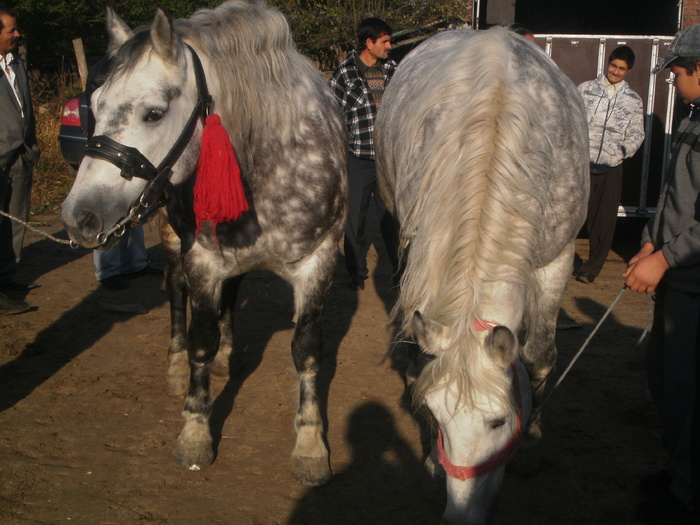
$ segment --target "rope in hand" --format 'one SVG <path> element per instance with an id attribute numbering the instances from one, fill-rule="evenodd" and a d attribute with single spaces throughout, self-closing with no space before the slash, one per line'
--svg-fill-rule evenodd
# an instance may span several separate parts
<path id="1" fill-rule="evenodd" d="M 5 212 L 0 209 L 0 215 L 7 217 L 12 220 L 22 224 L 29 229 L 54 241 L 59 243 L 68 245 L 75 249 L 79 246 L 72 241 L 68 240 L 62 239 L 57 238 L 31 225 L 24 221 Z"/>

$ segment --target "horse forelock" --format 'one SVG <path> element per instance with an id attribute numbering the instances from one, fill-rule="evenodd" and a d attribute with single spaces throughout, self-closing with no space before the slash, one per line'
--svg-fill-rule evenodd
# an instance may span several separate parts
<path id="1" fill-rule="evenodd" d="M 467 38 L 465 45 L 455 46 L 449 53 L 449 60 L 437 60 L 428 51 L 416 58 L 427 61 L 419 72 L 432 81 L 413 83 L 409 104 L 415 104 L 411 112 L 404 112 L 400 126 L 403 133 L 422 138 L 419 147 L 395 140 L 393 156 L 397 173 L 410 173 L 403 182 L 419 186 L 414 206 L 401 221 L 402 234 L 410 243 L 400 296 L 395 313 L 404 312 L 403 329 L 410 334 L 410 316 L 416 310 L 450 328 L 450 341 L 415 385 L 420 399 L 438 384 L 446 381 L 454 384 L 466 404 L 473 404 L 475 392 L 489 392 L 505 401 L 510 392 L 503 373 L 494 373 L 482 367 L 483 337 L 472 330 L 473 320 L 482 316 L 480 309 L 488 300 L 494 283 L 510 283 L 515 294 L 524 294 L 529 289 L 534 269 L 539 266 L 538 245 L 543 204 L 547 187 L 545 163 L 549 151 L 534 151 L 528 136 L 538 124 L 535 115 L 537 108 L 530 94 L 521 88 L 519 78 L 523 74 L 512 59 L 512 36 L 504 30 L 491 30 Z"/>

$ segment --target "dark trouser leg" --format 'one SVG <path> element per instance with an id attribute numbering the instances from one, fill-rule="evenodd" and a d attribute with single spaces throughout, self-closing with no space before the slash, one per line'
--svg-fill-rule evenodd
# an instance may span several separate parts
<path id="1" fill-rule="evenodd" d="M 348 216 L 345 231 L 344 247 L 346 268 L 350 277 L 359 277 L 366 280 L 368 272 L 366 257 L 368 249 L 368 243 L 366 235 L 366 221 L 372 193 L 376 185 L 376 168 L 375 161 L 362 159 L 349 155 L 348 159 L 347 168 L 349 191 Z"/>
<path id="2" fill-rule="evenodd" d="M 8 217 L 0 216 L 0 283 L 5 283 L 13 280 L 15 275 L 17 266 L 13 246 L 12 222 Z M 7 212 L 9 208 L 9 204 L 11 193 L 11 187 L 9 178 L 4 173 L 0 172 L 0 209 Z"/>
<path id="3" fill-rule="evenodd" d="M 25 159 L 21 155 L 11 169 L 12 185 L 12 192 L 9 207 L 9 213 L 14 216 L 26 222 L 28 221 L 30 208 L 30 201 L 33 169 Z M 13 243 L 13 249 L 16 259 L 19 260 L 22 247 L 26 231 L 26 227 L 18 222 L 12 221 Z"/>
<path id="4" fill-rule="evenodd" d="M 396 225 L 393 218 L 387 209 L 379 193 L 378 189 L 375 184 L 374 193 L 374 197 L 377 214 L 379 221 L 380 229 L 385 247 L 392 266 L 393 274 L 396 275 L 399 269 L 398 254 L 398 237 L 396 229 Z"/>
<path id="5" fill-rule="evenodd" d="M 697 503 L 696 497 L 700 482 L 700 422 L 699 418 L 700 388 L 698 378 L 700 343 L 700 294 L 689 294 L 662 285 L 657 290 L 657 301 L 655 310 L 654 325 L 647 352 L 647 360 L 649 384 L 654 399 L 660 411 L 664 433 L 664 446 L 669 456 L 669 470 L 673 479 L 671 490 L 678 499 L 687 504 Z"/>
<path id="6" fill-rule="evenodd" d="M 581 266 L 580 271 L 596 276 L 600 273 L 612 245 L 617 219 L 617 212 L 620 200 L 622 185 L 623 170 L 621 165 L 603 174 L 591 175 L 591 191 L 588 206 L 587 227 L 589 234 L 589 242 L 590 250 L 588 260 Z"/>

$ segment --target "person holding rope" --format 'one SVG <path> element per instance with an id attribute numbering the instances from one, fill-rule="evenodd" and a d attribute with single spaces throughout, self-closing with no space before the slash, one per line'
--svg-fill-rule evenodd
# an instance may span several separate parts
<path id="1" fill-rule="evenodd" d="M 670 46 L 668 55 L 652 70 L 653 75 L 670 66 L 678 94 L 691 108 L 689 116 L 682 121 L 674 138 L 671 160 L 655 214 L 642 232 L 642 248 L 630 261 L 624 275 L 628 289 L 642 293 L 656 293 L 654 319 L 647 351 L 647 376 L 652 397 L 660 412 L 663 430 L 663 446 L 668 455 L 666 469 L 644 476 L 640 486 L 650 497 L 637 505 L 637 518 L 646 523 L 700 523 L 700 24 L 688 28 L 674 38 Z"/>
<path id="2" fill-rule="evenodd" d="M 28 217 L 33 168 L 39 158 L 40 153 L 37 143 L 34 116 L 28 79 L 26 64 L 17 54 L 20 37 L 16 17 L 8 10 L 0 6 L 0 94 L 0 177 L 0 210 L 26 221 Z M 0 219 L 0 291 L 12 290 L 27 291 L 37 285 L 18 282 L 15 278 L 16 270 L 25 233 L 25 225 L 13 222 L 3 215 Z M 31 307 L 25 301 L 17 301 L 0 294 L 0 314 L 16 314 L 27 310 Z"/>

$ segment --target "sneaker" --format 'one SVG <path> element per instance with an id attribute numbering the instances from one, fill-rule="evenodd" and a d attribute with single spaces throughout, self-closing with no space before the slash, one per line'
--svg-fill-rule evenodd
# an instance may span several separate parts
<path id="1" fill-rule="evenodd" d="M 128 275 L 128 277 L 136 277 L 146 275 L 158 277 L 164 277 L 164 270 L 159 268 L 154 267 L 147 264 L 145 267 L 139 270 Z"/>
<path id="2" fill-rule="evenodd" d="M 7 291 L 22 291 L 26 292 L 38 287 L 40 286 L 35 283 L 28 283 L 20 282 L 15 280 L 11 280 L 0 284 L 0 290 Z"/>
<path id="3" fill-rule="evenodd" d="M 360 291 L 364 290 L 365 287 L 364 278 L 360 277 L 350 277 L 349 280 L 349 285 L 353 290 Z"/>
<path id="4" fill-rule="evenodd" d="M 122 277 L 118 275 L 113 275 L 115 276 L 108 277 L 99 281 L 101 285 L 107 288 L 114 290 L 125 290 L 129 288 L 128 282 Z"/>
<path id="5" fill-rule="evenodd" d="M 653 497 L 666 494 L 670 492 L 671 485 L 673 480 L 671 474 L 665 469 L 645 475 L 641 480 L 639 486 L 641 490 L 651 497 Z"/>
<path id="6" fill-rule="evenodd" d="M 643 501 L 638 504 L 636 508 L 636 517 L 640 522 L 656 525 L 683 525 L 696 524 L 700 523 L 700 511 L 692 507 L 686 505 L 679 500 L 669 491 L 665 495 L 652 498 Z"/>
<path id="7" fill-rule="evenodd" d="M 0 293 L 0 314 L 12 315 L 21 313 L 27 311 L 32 307 L 24 301 L 18 300 L 14 300 L 10 299 L 4 295 Z"/>
<path id="8" fill-rule="evenodd" d="M 594 282 L 596 278 L 596 276 L 586 272 L 580 272 L 580 270 L 576 276 L 576 280 L 585 284 L 590 284 Z"/>

